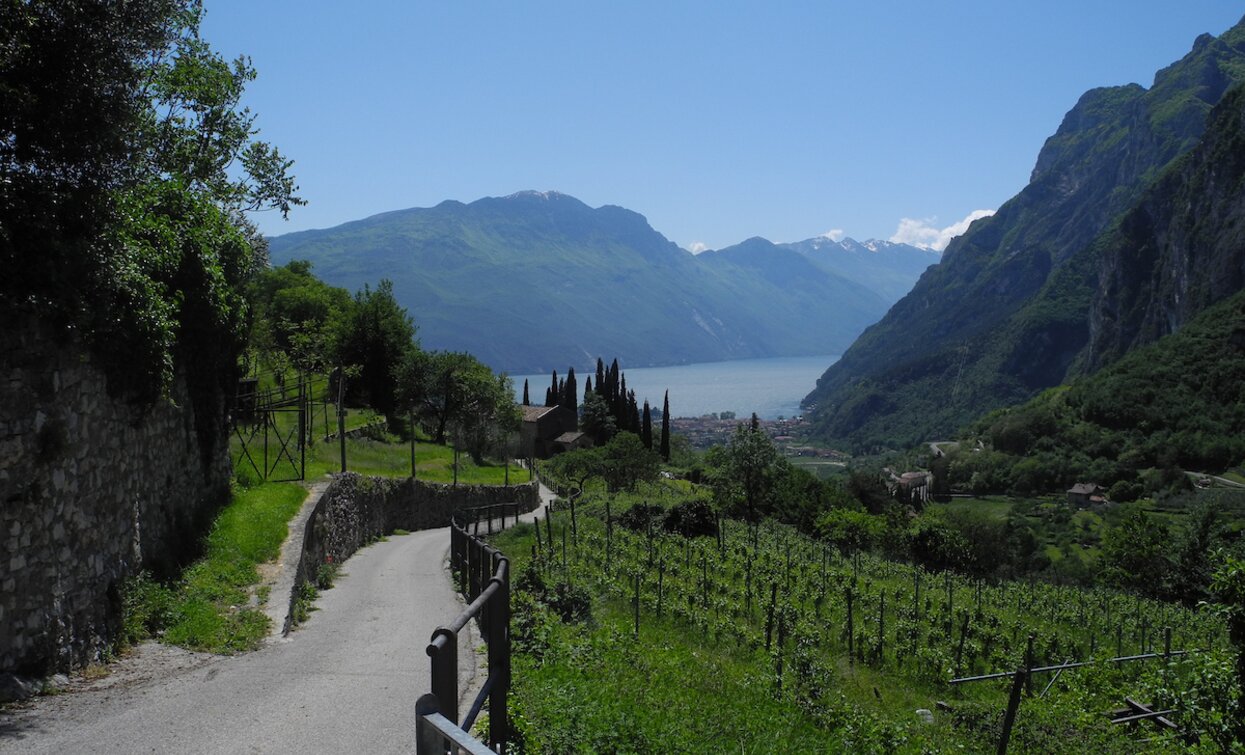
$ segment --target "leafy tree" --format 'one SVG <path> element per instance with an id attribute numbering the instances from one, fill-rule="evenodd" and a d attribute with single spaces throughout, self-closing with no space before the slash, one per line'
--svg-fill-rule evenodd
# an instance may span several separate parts
<path id="1" fill-rule="evenodd" d="M 725 510 L 738 513 L 749 522 L 756 522 L 772 507 L 779 459 L 779 453 L 767 433 L 761 430 L 755 413 L 749 426 L 739 424 L 725 446 L 711 449 L 709 463 L 718 469 L 715 478 L 715 495 Z"/>
<path id="2" fill-rule="evenodd" d="M 941 516 L 933 515 L 925 515 L 920 518 L 911 534 L 910 546 L 913 560 L 929 569 L 937 571 L 953 570 L 958 571 L 968 571 L 967 567 L 971 560 L 970 544 L 960 531 Z"/>
<path id="3" fill-rule="evenodd" d="M 1211 559 L 1222 538 L 1222 527 L 1219 521 L 1219 508 L 1212 503 L 1200 506 L 1191 513 L 1189 524 L 1175 544 L 1172 570 L 1168 576 L 1168 592 L 1172 598 L 1194 606 L 1207 598 L 1213 570 Z"/>
<path id="4" fill-rule="evenodd" d="M 616 421 L 604 398 L 596 394 L 592 394 L 585 397 L 581 410 L 580 426 L 582 431 L 588 434 L 598 446 L 602 445 L 615 435 L 617 428 Z"/>
<path id="5" fill-rule="evenodd" d="M 251 341 L 252 347 L 266 353 L 284 352 L 297 369 L 312 371 L 325 370 L 331 357 L 338 323 L 348 317 L 355 302 L 345 289 L 330 286 L 319 279 L 311 272 L 311 263 L 301 260 L 292 260 L 284 266 L 260 271 L 249 284 L 247 295 L 252 308 Z"/>
<path id="6" fill-rule="evenodd" d="M 476 464 L 481 464 L 486 453 L 501 451 L 511 435 L 518 431 L 521 415 L 513 399 L 513 387 L 507 375 L 496 376 L 482 363 L 477 362 L 471 368 L 457 372 L 454 377 L 455 389 L 460 394 L 456 413 L 449 419 L 456 447 L 467 450 Z"/>
<path id="7" fill-rule="evenodd" d="M 572 499 L 577 498 L 584 490 L 589 480 L 604 477 L 604 459 L 602 449 L 598 448 L 578 449 L 560 454 L 547 462 L 550 473 L 555 477 L 573 482 L 576 489 L 572 495 Z"/>
<path id="8" fill-rule="evenodd" d="M 1160 520 L 1154 520 L 1138 508 L 1129 510 L 1118 525 L 1107 530 L 1102 539 L 1101 578 L 1106 583 L 1147 595 L 1158 595 L 1171 567 L 1168 557 L 1170 538 L 1168 526 Z"/>
<path id="9" fill-rule="evenodd" d="M 335 356 L 337 363 L 345 365 L 355 364 L 361 367 L 360 378 L 348 387 L 355 400 L 364 399 L 371 407 L 387 416 L 392 416 L 397 408 L 395 371 L 406 359 L 415 346 L 414 338 L 416 329 L 405 309 L 398 305 L 393 295 L 392 282 L 383 278 L 374 291 L 367 285 L 355 295 L 354 305 L 339 327 Z"/>
<path id="10" fill-rule="evenodd" d="M 459 352 L 431 352 L 427 358 L 427 366 L 424 375 L 424 400 L 425 416 L 432 426 L 435 442 L 443 444 L 447 442 L 448 432 L 452 423 L 460 427 L 471 421 L 469 415 L 473 411 L 478 400 L 471 395 L 474 390 L 482 390 L 490 394 L 494 391 L 494 377 L 492 371 L 472 355 Z M 500 398 L 491 395 L 486 401 Z"/>
<path id="11" fill-rule="evenodd" d="M 872 548 L 880 539 L 885 526 L 881 518 L 862 511 L 857 511 L 845 508 L 833 508 L 821 514 L 817 519 L 815 531 L 837 547 L 846 555 Z"/>
<path id="12" fill-rule="evenodd" d="M 554 475 L 575 482 L 577 489 L 576 498 L 590 480 L 599 478 L 605 482 L 609 491 L 614 492 L 633 489 L 639 482 L 649 482 L 656 479 L 660 470 L 660 460 L 652 451 L 644 448 L 638 436 L 627 432 L 618 432 L 606 445 L 590 449 L 580 449 L 560 454 L 548 463 Z"/>
<path id="13" fill-rule="evenodd" d="M 601 449 L 603 466 L 602 475 L 610 491 L 631 490 L 640 482 L 650 482 L 657 479 L 660 469 L 660 458 L 650 450 L 645 448 L 637 435 L 629 432 L 619 432 Z"/>
<path id="14" fill-rule="evenodd" d="M 862 503 L 868 512 L 875 515 L 881 514 L 894 503 L 888 490 L 881 480 L 879 474 L 858 469 L 852 469 L 849 475 L 847 488 L 850 495 Z"/>
<path id="15" fill-rule="evenodd" d="M 242 213 L 269 208 L 286 212 L 301 201 L 288 171 L 292 164 L 266 143 L 255 141 L 254 115 L 240 105 L 243 88 L 256 74 L 244 57 L 227 64 L 197 36 L 202 6 L 192 0 L 134 0 L 120 4 L 85 0 L 34 0 L 0 4 L 0 267 L 23 271 L 0 282 L 0 300 L 6 317 L 30 313 L 84 333 L 110 378 L 110 386 L 146 403 L 168 388 L 175 370 L 184 367 L 197 410 L 211 411 L 212 397 L 226 391 L 233 379 L 247 310 L 240 288 L 266 257 L 266 244 Z"/>
<path id="16" fill-rule="evenodd" d="M 401 362 L 395 365 L 393 372 L 395 407 L 395 413 L 414 415 L 420 415 L 426 410 L 430 394 L 434 364 L 434 356 L 418 348 L 412 348 L 406 353 Z M 409 428 L 412 436 L 417 428 L 413 425 Z"/>

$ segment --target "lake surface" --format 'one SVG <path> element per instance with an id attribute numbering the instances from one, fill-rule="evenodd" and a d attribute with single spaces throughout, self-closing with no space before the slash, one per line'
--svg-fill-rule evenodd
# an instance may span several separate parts
<path id="1" fill-rule="evenodd" d="M 653 408 L 660 410 L 664 392 L 669 389 L 671 416 L 676 417 L 697 417 L 706 414 L 732 410 L 741 420 L 754 412 L 762 419 L 775 419 L 780 416 L 788 417 L 800 414 L 799 403 L 815 386 L 817 379 L 839 358 L 835 356 L 769 358 L 646 368 L 631 368 L 621 365 L 629 390 L 634 390 L 641 405 L 647 397 Z M 547 374 L 513 376 L 517 399 L 521 400 L 524 381 L 528 379 L 531 403 L 543 403 L 551 376 Z M 576 370 L 581 400 L 585 377 L 594 374 L 595 364 L 592 372 Z"/>

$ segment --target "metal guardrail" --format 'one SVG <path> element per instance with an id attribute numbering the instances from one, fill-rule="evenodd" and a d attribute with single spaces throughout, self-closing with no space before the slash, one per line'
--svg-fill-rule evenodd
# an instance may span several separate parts
<path id="1" fill-rule="evenodd" d="M 519 503 L 507 503 L 456 512 L 451 521 L 450 567 L 458 574 L 460 591 L 469 604 L 449 625 L 437 627 L 426 650 L 431 660 L 431 692 L 417 700 L 417 752 L 422 754 L 503 752 L 510 735 L 508 709 L 511 667 L 509 559 L 478 536 L 482 522 L 487 522 L 487 532 L 492 534 L 496 520 L 500 519 L 498 530 L 503 529 L 508 518 L 525 512 Z M 473 619 L 478 619 L 487 646 L 488 678 L 459 726 L 458 643 L 459 632 Z M 489 709 L 488 747 L 468 734 L 487 698 Z"/>

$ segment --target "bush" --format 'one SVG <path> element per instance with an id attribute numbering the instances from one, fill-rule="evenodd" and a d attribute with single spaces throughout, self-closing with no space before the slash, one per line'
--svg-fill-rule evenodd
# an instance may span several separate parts
<path id="1" fill-rule="evenodd" d="M 663 527 L 666 532 L 675 533 L 688 537 L 709 536 L 716 536 L 718 531 L 717 517 L 715 513 L 705 500 L 695 499 L 678 503 L 665 515 Z"/>
<path id="2" fill-rule="evenodd" d="M 1120 480 L 1113 484 L 1108 491 L 1108 498 L 1113 501 L 1118 502 L 1131 502 L 1137 500 L 1144 492 L 1143 486 L 1139 483 L 1134 481 Z"/>
<path id="3" fill-rule="evenodd" d="M 588 621 L 591 617 L 591 595 L 584 587 L 572 585 L 565 582 L 559 582 L 554 588 L 553 592 L 547 598 L 549 607 L 558 615 L 564 623 L 582 623 Z"/>
<path id="4" fill-rule="evenodd" d="M 617 518 L 618 524 L 637 532 L 647 532 L 648 528 L 653 524 L 659 523 L 665 515 L 665 509 L 659 505 L 642 503 L 633 506 L 620 514 Z"/>
<path id="5" fill-rule="evenodd" d="M 171 589 L 154 581 L 146 571 L 128 580 L 123 590 L 123 645 L 132 645 L 159 634 L 173 622 L 175 597 Z"/>

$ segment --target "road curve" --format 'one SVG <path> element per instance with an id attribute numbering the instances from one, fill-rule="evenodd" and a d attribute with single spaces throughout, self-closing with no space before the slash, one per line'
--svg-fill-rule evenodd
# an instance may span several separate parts
<path id="1" fill-rule="evenodd" d="M 172 670 L 164 667 L 150 680 L 37 699 L 32 703 L 0 713 L 0 751 L 31 753 L 91 753 L 411 752 L 414 744 L 414 702 L 428 687 L 429 662 L 424 650 L 435 627 L 451 620 L 463 607 L 444 568 L 449 544 L 448 527 L 393 537 L 363 549 L 346 562 L 334 588 L 323 592 L 309 622 L 286 637 L 255 652 L 231 657 L 197 656 Z M 464 640 L 461 689 L 468 690 L 475 655 Z"/>

